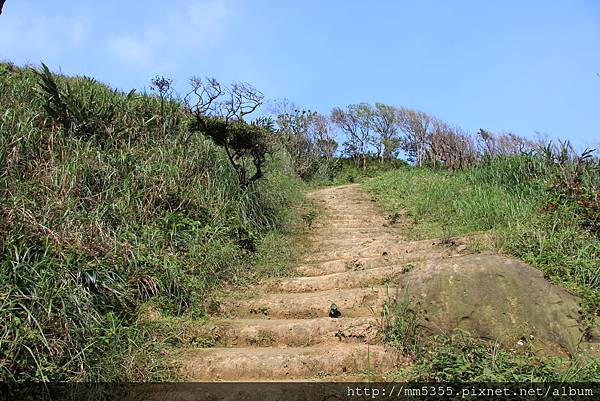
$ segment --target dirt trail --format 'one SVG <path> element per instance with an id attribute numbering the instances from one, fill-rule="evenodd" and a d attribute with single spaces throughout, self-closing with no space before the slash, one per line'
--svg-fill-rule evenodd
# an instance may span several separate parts
<path id="1" fill-rule="evenodd" d="M 470 254 L 467 246 L 451 241 L 411 241 L 401 234 L 411 228 L 403 218 L 391 224 L 376 208 L 371 199 L 353 184 L 314 191 L 310 196 L 325 212 L 301 239 L 307 251 L 296 267 L 298 276 L 266 281 L 242 293 L 229 294 L 216 317 L 207 324 L 197 324 L 188 335 L 194 338 L 210 338 L 215 347 L 209 348 L 188 347 L 177 352 L 176 363 L 183 378 L 195 381 L 297 381 L 301 380 L 350 381 L 385 380 L 387 373 L 407 363 L 396 350 L 382 344 L 380 314 L 385 303 L 392 301 L 399 291 L 417 301 L 414 306 L 419 315 L 421 335 L 448 333 L 457 328 L 469 331 L 475 336 L 496 341 L 510 349 L 527 338 L 534 350 L 552 354 L 572 354 L 579 349 L 600 350 L 600 336 L 586 336 L 576 297 L 546 280 L 541 272 L 517 260 L 493 253 Z M 334 302 L 342 316 L 329 316 Z"/>
<path id="2" fill-rule="evenodd" d="M 253 293 L 240 295 L 238 299 L 221 304 L 220 318 L 198 329 L 216 340 L 217 347 L 188 349 L 179 353 L 177 364 L 184 379 L 199 381 L 231 380 L 360 380 L 385 378 L 385 374 L 404 362 L 394 349 L 381 345 L 379 340 L 381 323 L 379 319 L 382 306 L 390 297 L 384 283 L 431 258 L 449 256 L 456 251 L 435 241 L 408 241 L 402 238 L 397 228 L 390 227 L 366 194 L 360 192 L 357 185 L 346 185 L 315 191 L 309 195 L 325 212 L 312 226 L 307 236 L 308 252 L 299 262 L 297 272 L 302 276 L 266 281 Z M 329 316 L 332 302 L 338 306 L 341 316 L 335 319 Z"/>

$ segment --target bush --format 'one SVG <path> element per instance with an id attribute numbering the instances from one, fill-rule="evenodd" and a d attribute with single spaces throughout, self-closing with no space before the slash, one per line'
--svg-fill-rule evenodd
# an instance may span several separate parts
<path id="1" fill-rule="evenodd" d="M 52 74 L 44 66 L 40 72 L 0 63 L 0 251 L 0 293 L 4 302 L 0 312 L 0 380 L 149 380 L 165 373 L 153 334 L 149 332 L 140 317 L 143 304 L 152 304 L 164 314 L 202 316 L 219 302 L 214 293 L 222 284 L 246 282 L 256 274 L 253 269 L 263 252 L 289 222 L 291 205 L 300 199 L 298 184 L 284 167 L 289 161 L 279 153 L 265 158 L 264 179 L 241 189 L 239 177 L 222 150 L 200 132 L 188 132 L 188 115 L 182 103 L 160 96 L 117 92 L 89 78 L 70 78 Z M 262 274 L 280 274 L 275 272 L 262 267 Z"/>

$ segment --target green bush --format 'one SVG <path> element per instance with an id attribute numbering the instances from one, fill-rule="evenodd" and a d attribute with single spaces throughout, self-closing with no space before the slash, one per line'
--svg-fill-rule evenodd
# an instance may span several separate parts
<path id="1" fill-rule="evenodd" d="M 361 182 L 378 176 L 386 172 L 392 171 L 401 167 L 408 166 L 404 160 L 395 159 L 390 162 L 381 163 L 379 159 L 373 158 L 367 158 L 368 164 L 366 169 L 356 167 L 355 163 L 352 159 L 339 157 L 321 165 L 317 173 L 308 180 L 308 184 L 312 187 L 317 187 L 333 185 L 338 185 Z"/>
<path id="2" fill-rule="evenodd" d="M 252 280 L 258 270 L 263 274 L 280 274 L 256 263 L 275 252 L 269 244 L 277 242 L 291 220 L 290 206 L 300 200 L 300 185 L 284 167 L 289 163 L 284 154 L 277 153 L 267 157 L 264 178 L 243 189 L 224 152 L 200 132 L 189 132 L 185 108 L 176 101 L 146 94 L 120 93 L 88 78 L 71 78 L 54 75 L 44 68 L 40 72 L 0 63 L 0 300 L 0 380 L 147 380 L 163 374 L 155 343 L 140 317 L 141 305 L 148 302 L 165 314 L 203 316 L 219 301 L 214 292 L 226 282 L 235 284 Z"/>

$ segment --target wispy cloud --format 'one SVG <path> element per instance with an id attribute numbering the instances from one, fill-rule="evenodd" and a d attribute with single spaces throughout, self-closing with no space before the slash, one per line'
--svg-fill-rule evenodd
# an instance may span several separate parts
<path id="1" fill-rule="evenodd" d="M 109 37 L 107 43 L 108 49 L 117 61 L 131 68 L 146 70 L 159 71 L 171 68 L 187 53 L 208 50 L 218 45 L 221 41 L 226 31 L 228 19 L 232 12 L 233 8 L 228 0 L 193 0 L 195 1 L 177 2 L 170 3 L 170 12 L 156 20 L 145 23 L 144 27 L 133 32 L 126 32 Z"/>
<path id="2" fill-rule="evenodd" d="M 148 64 L 152 62 L 153 53 L 155 54 L 161 44 L 154 41 L 148 40 L 148 38 L 138 36 L 130 34 L 125 34 L 123 35 L 114 37 L 109 40 L 109 49 L 117 58 L 119 60 L 127 64 L 133 65 L 138 64 Z"/>
<path id="3" fill-rule="evenodd" d="M 80 15 L 71 15 L 55 13 L 45 15 L 39 12 L 34 3 L 25 1 L 10 9 L 6 6 L 2 15 L 0 23 L 0 56 L 7 57 L 17 54 L 28 58 L 35 57 L 35 61 L 42 59 L 58 57 L 68 49 L 81 49 L 88 44 L 92 28 L 92 20 L 86 16 Z"/>
<path id="4" fill-rule="evenodd" d="M 215 49 L 221 44 L 231 24 L 231 19 L 236 9 L 232 0 L 174 0 L 167 3 L 150 0 L 144 4 L 144 10 L 139 10 L 139 5 L 127 4 L 120 6 L 118 0 L 100 4 L 63 0 L 60 6 L 52 6 L 31 0 L 8 2 L 0 19 L 0 59 L 10 59 L 19 63 L 43 61 L 55 65 L 80 63 L 78 70 L 93 70 L 92 65 L 99 63 L 106 68 L 119 68 L 126 74 L 165 73 L 197 56 L 204 57 L 205 53 Z"/>

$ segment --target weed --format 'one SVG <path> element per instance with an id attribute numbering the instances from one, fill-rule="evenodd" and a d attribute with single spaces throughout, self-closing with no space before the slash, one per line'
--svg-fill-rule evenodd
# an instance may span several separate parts
<path id="1" fill-rule="evenodd" d="M 587 155 L 566 157 L 564 147 L 550 149 L 546 155 L 536 154 L 490 158 L 474 168 L 454 172 L 427 169 L 403 168 L 385 173 L 362 185 L 374 196 L 382 207 L 392 214 L 406 211 L 417 223 L 411 227 L 412 235 L 424 238 L 442 238 L 445 245 L 456 246 L 452 238 L 477 234 L 469 249 L 494 249 L 517 257 L 541 270 L 549 280 L 564 287 L 582 297 L 582 313 L 591 329 L 600 309 L 600 290 L 598 277 L 600 247 L 594 227 L 597 220 L 590 202 L 600 183 L 596 160 Z M 429 381 L 491 381 L 592 380 L 599 362 L 595 359 L 566 361 L 560 359 L 539 357 L 527 352 L 514 354 L 509 350 L 495 348 L 494 344 L 459 333 L 437 337 L 429 344 L 412 342 L 414 322 L 409 305 L 399 302 L 392 311 L 388 302 L 384 308 L 385 339 L 409 355 L 419 354 L 415 365 L 402 378 Z"/>
<path id="2" fill-rule="evenodd" d="M 413 264 L 407 264 L 403 267 L 402 272 L 403 274 L 412 271 L 415 267 L 415 265 Z"/>
<path id="3" fill-rule="evenodd" d="M 229 164 L 227 155 L 200 132 L 189 132 L 185 107 L 170 96 L 168 80 L 155 81 L 160 96 L 119 92 L 88 78 L 54 75 L 45 65 L 38 71 L 0 64 L 0 295 L 0 380 L 89 381 L 131 380 L 138 381 L 170 377 L 161 360 L 161 342 L 156 340 L 155 327 L 141 318 L 145 304 L 151 304 L 163 317 L 176 316 L 203 317 L 218 305 L 219 289 L 226 285 L 247 284 L 261 276 L 282 275 L 292 254 L 285 235 L 298 225 L 292 206 L 301 201 L 301 183 L 290 174 L 289 159 L 282 151 L 268 155 L 262 163 L 264 178 L 241 189 L 238 174 Z"/>
<path id="4" fill-rule="evenodd" d="M 390 225 L 394 225 L 398 223 L 401 219 L 403 214 L 396 212 L 393 213 L 389 214 L 386 219 L 387 219 Z"/>
<path id="5" fill-rule="evenodd" d="M 410 356 L 416 356 L 419 350 L 418 346 L 417 337 L 418 322 L 416 313 L 410 306 L 410 301 L 408 293 L 404 289 L 402 294 L 397 293 L 395 298 L 390 297 L 389 288 L 386 284 L 386 295 L 387 297 L 381 312 L 381 317 L 383 340 L 391 345 L 400 349 L 403 354 Z"/>
<path id="6" fill-rule="evenodd" d="M 302 215 L 302 219 L 303 219 L 305 224 L 307 227 L 311 227 L 314 222 L 317 218 L 318 217 L 318 213 L 314 210 L 311 210 L 306 213 Z"/>

